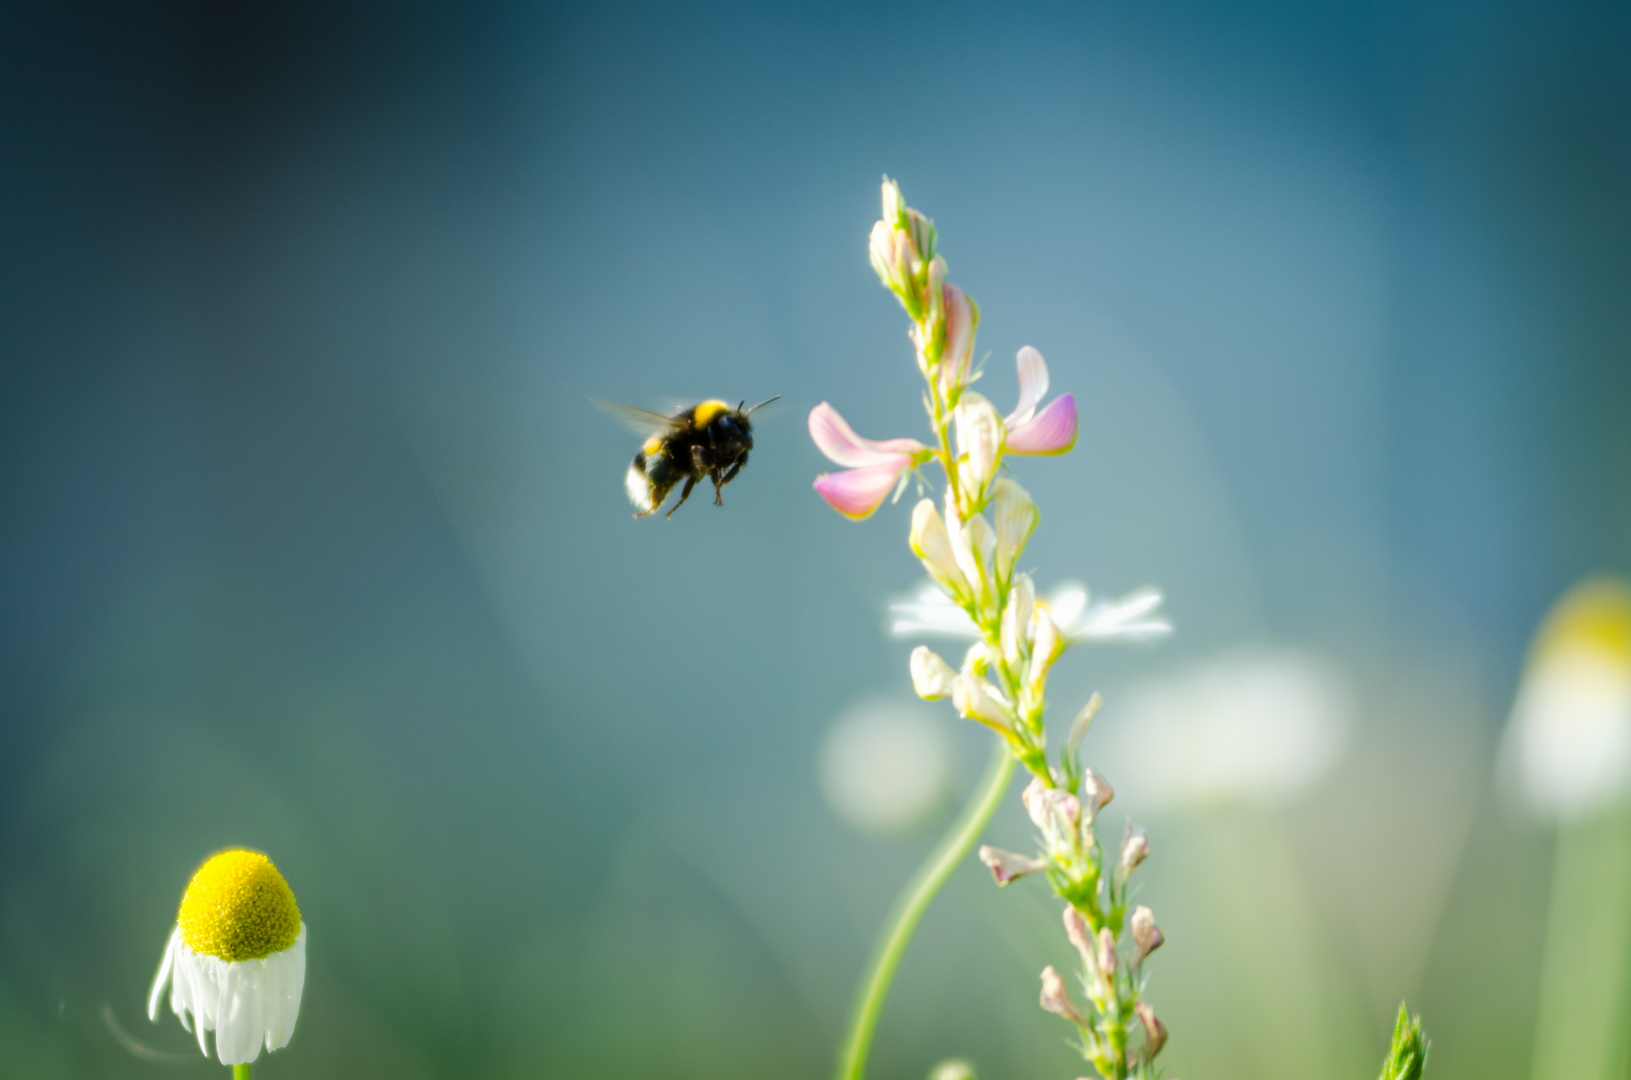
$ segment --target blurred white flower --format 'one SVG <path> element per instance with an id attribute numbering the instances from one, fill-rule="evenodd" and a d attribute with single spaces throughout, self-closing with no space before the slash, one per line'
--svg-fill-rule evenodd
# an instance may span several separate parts
<path id="1" fill-rule="evenodd" d="M 1277 804 L 1296 796 L 1326 772 L 1340 756 L 1353 724 L 1354 700 L 1346 678 L 1330 662 L 1298 650 L 1261 650 L 1225 655 L 1131 688 L 1119 696 L 1114 725 L 1108 730 L 1103 758 L 1128 791 L 1137 791 L 1140 804 L 1157 808 L 1175 808 L 1229 801 Z"/>
<path id="2" fill-rule="evenodd" d="M 1166 636 L 1171 632 L 1171 625 L 1156 613 L 1164 598 L 1158 590 L 1151 588 L 1141 589 L 1118 599 L 1089 604 L 1087 587 L 1075 582 L 1067 582 L 1056 588 L 1048 597 L 1049 613 L 1061 633 L 1070 641 L 1118 639 L 1133 640 L 1150 640 Z"/>
<path id="3" fill-rule="evenodd" d="M 820 787 L 829 806 L 839 818 L 860 831 L 877 834 L 899 833 L 922 823 L 940 807 L 950 790 L 953 774 L 953 749 L 944 716 L 917 702 L 877 699 L 853 704 L 835 720 L 825 735 L 818 761 Z"/>
<path id="4" fill-rule="evenodd" d="M 1631 786 L 1631 586 L 1617 580 L 1602 578 L 1581 583 L 1557 602 L 1537 633 L 1515 700 L 1501 755 L 1503 767 L 1516 777 L 1527 805 L 1540 816 L 1556 820 L 1574 819 L 1623 800 Z"/>
<path id="5" fill-rule="evenodd" d="M 1064 582 L 1040 600 L 1060 633 L 1070 642 L 1117 639 L 1141 641 L 1163 637 L 1171 632 L 1171 625 L 1156 612 L 1164 598 L 1156 589 L 1142 589 L 1116 600 L 1089 603 L 1087 587 L 1075 582 Z M 914 595 L 892 602 L 888 608 L 893 614 L 891 633 L 900 638 L 933 636 L 975 639 L 980 634 L 973 621 L 932 582 L 925 582 Z"/>

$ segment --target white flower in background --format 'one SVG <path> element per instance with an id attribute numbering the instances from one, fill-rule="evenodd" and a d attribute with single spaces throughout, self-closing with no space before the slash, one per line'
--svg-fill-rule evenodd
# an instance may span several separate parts
<path id="1" fill-rule="evenodd" d="M 1069 642 L 1117 639 L 1139 641 L 1161 638 L 1171 632 L 1171 625 L 1157 613 L 1163 596 L 1155 589 L 1142 589 L 1116 600 L 1088 604 L 1089 594 L 1084 585 L 1067 581 L 1039 600 L 1061 635 Z M 980 633 L 971 619 L 933 581 L 925 583 L 913 596 L 890 603 L 889 609 L 894 615 L 890 631 L 898 638 L 923 637 L 978 638 Z"/>
<path id="2" fill-rule="evenodd" d="M 1331 663 L 1306 652 L 1287 650 L 1263 650 L 1222 656 L 1133 687 L 1120 696 L 1114 726 L 1105 732 L 1104 760 L 1128 791 L 1138 791 L 1140 804 L 1158 808 L 1176 808 L 1230 801 L 1271 804 L 1290 800 L 1319 778 L 1337 761 L 1353 727 L 1355 704 L 1347 679 Z"/>
<path id="3" fill-rule="evenodd" d="M 950 735 L 943 719 L 934 710 L 916 703 L 886 699 L 859 702 L 840 715 L 825 734 L 819 758 L 819 785 L 830 808 L 845 822 L 860 831 L 877 834 L 899 833 L 922 823 L 938 809 L 950 791 L 954 769 Z"/>
<path id="4" fill-rule="evenodd" d="M 1518 691 L 1502 748 L 1502 764 L 1516 776 L 1526 802 L 1539 816 L 1559 820 L 1575 819 L 1623 800 L 1631 786 L 1631 585 L 1603 577 L 1582 583 L 1563 597 L 1548 615 L 1536 635 Z"/>
<path id="5" fill-rule="evenodd" d="M 193 876 L 184 894 L 177 919 L 150 994 L 148 1013 L 155 1023 L 166 983 L 171 984 L 170 1006 L 186 1029 L 195 1030 L 201 1050 L 207 1057 L 206 1032 L 215 1030 L 216 1057 L 226 1066 L 254 1062 L 263 1047 L 273 1051 L 289 1043 L 298 1015 L 305 973 L 306 933 L 292 891 L 265 854 L 233 849 L 211 857 Z"/>
<path id="6" fill-rule="evenodd" d="M 1068 581 L 1055 589 L 1048 597 L 1049 613 L 1063 636 L 1070 641 L 1121 639 L 1128 640 L 1151 640 L 1163 637 L 1171 632 L 1171 625 L 1156 613 L 1163 600 L 1161 592 L 1152 588 L 1141 589 L 1115 600 L 1088 603 L 1089 594 L 1085 586 Z"/>

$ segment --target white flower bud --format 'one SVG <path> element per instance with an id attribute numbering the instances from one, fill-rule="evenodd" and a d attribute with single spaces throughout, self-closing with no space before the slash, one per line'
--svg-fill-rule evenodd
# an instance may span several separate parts
<path id="1" fill-rule="evenodd" d="M 1084 1023 L 1083 1017 L 1070 1000 L 1064 981 L 1050 964 L 1041 971 L 1041 991 L 1040 1002 L 1042 1009 L 1078 1024 Z"/>
<path id="2" fill-rule="evenodd" d="M 1033 686 L 1041 686 L 1051 666 L 1065 650 L 1068 641 L 1059 632 L 1046 607 L 1038 605 L 1033 612 L 1032 649 L 1027 679 Z"/>
<path id="3" fill-rule="evenodd" d="M 894 289 L 893 248 L 892 229 L 882 220 L 874 223 L 869 236 L 869 255 L 871 263 L 880 280 L 886 287 Z"/>
<path id="4" fill-rule="evenodd" d="M 893 230 L 899 223 L 906 206 L 897 182 L 885 176 L 881 186 L 881 223 Z"/>
<path id="5" fill-rule="evenodd" d="M 985 641 L 976 641 L 966 650 L 961 672 L 968 675 L 983 677 L 999 656 Z"/>
<path id="6" fill-rule="evenodd" d="M 979 604 L 981 616 L 988 617 L 998 614 L 994 609 L 994 598 L 989 588 L 995 544 L 994 534 L 983 517 L 976 515 L 966 523 L 961 518 L 950 490 L 947 490 L 944 524 L 954 562 L 969 587 L 969 596 Z"/>
<path id="7" fill-rule="evenodd" d="M 936 700 L 951 696 L 957 672 L 937 654 L 926 646 L 919 646 L 912 651 L 909 667 L 915 691 L 925 700 Z"/>
<path id="8" fill-rule="evenodd" d="M 912 242 L 904 232 L 888 227 L 884 221 L 878 221 L 873 227 L 869 240 L 869 255 L 874 269 L 883 284 L 897 295 L 910 313 L 920 308 L 914 277 Z"/>
<path id="9" fill-rule="evenodd" d="M 1133 1007 L 1144 1029 L 1145 1037 L 1142 1054 L 1146 1061 L 1153 1060 L 1160 1052 L 1168 1038 L 1167 1031 L 1151 1007 L 1146 1002 L 1140 1001 Z"/>
<path id="10" fill-rule="evenodd" d="M 1117 876 L 1120 881 L 1125 881 L 1132 871 L 1148 857 L 1149 849 L 1147 837 L 1142 829 L 1132 826 L 1124 842 L 1117 868 Z"/>
<path id="11" fill-rule="evenodd" d="M 1155 922 L 1151 908 L 1139 904 L 1130 915 L 1130 929 L 1137 948 L 1137 962 L 1142 962 L 1144 958 L 1161 946 L 1164 942 L 1164 936 Z"/>
<path id="12" fill-rule="evenodd" d="M 999 581 L 1007 581 L 1012 574 L 1014 565 L 1027 544 L 1030 535 L 1036 526 L 1039 515 L 1035 502 L 1019 484 L 1007 477 L 999 477 L 993 482 L 991 493 L 993 514 L 997 539 L 995 557 L 995 568 Z"/>
<path id="13" fill-rule="evenodd" d="M 1082 794 L 1090 817 L 1096 816 L 1100 810 L 1114 798 L 1114 792 L 1108 782 L 1090 766 L 1083 769 L 1082 784 Z"/>
<path id="14" fill-rule="evenodd" d="M 1066 855 L 1074 845 L 1074 837 L 1081 820 L 1081 804 L 1075 796 L 1056 788 L 1049 788 L 1038 778 L 1033 778 L 1022 794 L 1022 800 L 1032 821 L 1043 833 L 1052 849 Z"/>
<path id="15" fill-rule="evenodd" d="M 904 207 L 904 230 L 909 237 L 920 261 L 929 261 L 936 259 L 937 234 L 932 222 L 920 212 L 909 207 Z M 942 259 L 939 277 L 944 283 L 945 267 Z"/>
<path id="16" fill-rule="evenodd" d="M 933 500 L 924 498 L 914 508 L 910 538 L 911 547 L 921 560 L 932 578 L 938 583 L 960 604 L 966 604 L 972 596 L 968 581 L 959 567 L 946 524 L 937 511 Z"/>
<path id="17" fill-rule="evenodd" d="M 970 391 L 963 394 L 954 412 L 960 479 L 974 505 L 980 505 L 986 486 L 991 480 L 1001 459 L 1005 428 L 1001 417 L 989 401 L 979 394 Z"/>
<path id="18" fill-rule="evenodd" d="M 984 680 L 965 674 L 959 674 L 954 681 L 952 696 L 953 702 L 960 715 L 981 722 L 1004 734 L 1011 733 L 1015 727 L 1012 714 L 996 689 Z"/>
<path id="19" fill-rule="evenodd" d="M 1077 715 L 1074 720 L 1065 744 L 1066 760 L 1075 761 L 1083 738 L 1101 706 L 1101 697 L 1096 691 Z M 1099 807 L 1094 807 L 1091 813 L 1096 813 Z"/>
<path id="20" fill-rule="evenodd" d="M 1118 960 L 1115 948 L 1115 936 L 1108 927 L 1101 927 L 1097 937 L 1097 944 L 1096 963 L 1100 974 L 1107 980 L 1113 980 L 1117 967 Z"/>
<path id="21" fill-rule="evenodd" d="M 1001 626 L 1001 645 L 1003 657 L 1010 666 L 1017 668 L 1031 648 L 1030 635 L 1035 598 L 1034 589 L 1028 576 L 1021 575 L 1010 590 L 1008 600 L 1003 612 Z"/>
<path id="22" fill-rule="evenodd" d="M 1064 908 L 1063 919 L 1067 937 L 1080 954 L 1083 964 L 1091 977 L 1097 970 L 1094 939 L 1085 921 L 1078 910 L 1074 906 L 1068 905 Z"/>
<path id="23" fill-rule="evenodd" d="M 997 885 L 1006 886 L 1009 882 L 1027 874 L 1045 869 L 1047 864 L 1044 860 L 1022 855 L 983 844 L 978 851 L 978 857 L 991 871 Z"/>
<path id="24" fill-rule="evenodd" d="M 924 234 L 915 228 L 911 234 L 915 252 L 921 260 L 927 261 L 927 273 L 922 294 L 923 298 L 923 310 L 921 318 L 935 336 L 929 340 L 932 348 L 924 350 L 935 363 L 939 362 L 944 345 L 944 291 L 946 264 L 942 258 L 924 253 L 921 245 Z M 914 225 L 926 219 L 914 214 Z M 932 246 L 932 226 L 928 236 Z"/>
<path id="25" fill-rule="evenodd" d="M 944 286 L 943 300 L 945 311 L 945 346 L 941 357 L 940 386 L 944 400 L 957 400 L 958 393 L 965 384 L 973 351 L 975 334 L 979 318 L 978 305 L 958 287 L 949 283 Z"/>
<path id="26" fill-rule="evenodd" d="M 1022 801 L 1032 822 L 1038 829 L 1047 830 L 1050 824 L 1049 820 L 1047 796 L 1048 789 L 1039 778 L 1033 777 L 1022 793 Z"/>
<path id="27" fill-rule="evenodd" d="M 963 531 L 968 553 L 980 573 L 980 580 L 989 585 L 993 580 L 993 560 L 995 545 L 995 535 L 988 521 L 982 516 L 977 515 L 965 524 Z M 995 603 L 995 591 L 989 590 L 993 608 Z"/>

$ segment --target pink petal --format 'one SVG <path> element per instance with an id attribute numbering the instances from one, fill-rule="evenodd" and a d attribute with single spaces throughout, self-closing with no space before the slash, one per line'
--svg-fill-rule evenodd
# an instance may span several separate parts
<path id="1" fill-rule="evenodd" d="M 1006 442 L 1006 452 L 1024 455 L 1049 455 L 1066 453 L 1075 445 L 1078 429 L 1078 418 L 1073 395 L 1066 394 L 1057 398 L 1029 420 L 1010 430 Z"/>
<path id="2" fill-rule="evenodd" d="M 893 464 L 881 464 L 817 476 L 813 484 L 815 491 L 839 513 L 854 520 L 866 519 L 878 508 L 897 483 L 901 473 L 910 463 L 911 459 L 905 456 L 897 456 Z"/>
<path id="3" fill-rule="evenodd" d="M 945 373 L 942 377 L 944 385 L 960 385 L 965 377 L 971 357 L 977 320 L 972 303 L 966 294 L 955 285 L 948 283 L 943 288 L 946 342 L 942 362 Z"/>
<path id="4" fill-rule="evenodd" d="M 811 438 L 822 453 L 836 464 L 851 468 L 862 468 L 891 463 L 902 457 L 914 455 L 927 449 L 920 443 L 911 439 L 896 439 L 881 441 L 869 440 L 856 435 L 839 413 L 828 403 L 822 402 L 811 411 L 808 422 Z"/>
<path id="5" fill-rule="evenodd" d="M 1040 352 L 1030 345 L 1019 349 L 1016 359 L 1019 379 L 1019 400 L 1015 410 L 1004 420 L 1010 429 L 1022 426 L 1032 419 L 1035 410 L 1046 394 L 1049 384 L 1048 369 Z"/>

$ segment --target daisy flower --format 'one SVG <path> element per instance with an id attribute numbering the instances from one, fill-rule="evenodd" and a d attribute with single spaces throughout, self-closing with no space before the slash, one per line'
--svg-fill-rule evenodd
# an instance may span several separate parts
<path id="1" fill-rule="evenodd" d="M 200 867 L 185 889 L 178 915 L 150 994 L 147 1012 L 156 1023 L 165 986 L 170 984 L 170 1006 L 185 1028 L 196 1033 L 201 1052 L 209 1056 L 205 1033 L 214 1030 L 216 1055 L 222 1064 L 243 1067 L 257 1058 L 263 1045 L 269 1052 L 287 1045 L 297 1020 L 305 973 L 306 933 L 292 890 L 265 854 L 231 849 L 215 855 Z"/>
<path id="2" fill-rule="evenodd" d="M 1087 587 L 1075 582 L 1064 582 L 1040 600 L 1060 634 L 1070 642 L 1094 640 L 1153 640 L 1171 633 L 1171 626 L 1158 612 L 1163 594 L 1152 588 L 1140 589 L 1119 599 L 1089 603 Z M 894 616 L 890 631 L 899 638 L 926 636 L 975 639 L 981 634 L 971 618 L 932 581 L 927 581 L 915 593 L 888 605 Z"/>
<path id="3" fill-rule="evenodd" d="M 1516 774 L 1526 801 L 1539 816 L 1556 820 L 1575 820 L 1624 800 L 1631 789 L 1631 585 L 1613 578 L 1597 578 L 1578 585 L 1556 603 L 1537 634 L 1517 694 L 1502 749 L 1503 766 Z"/>

